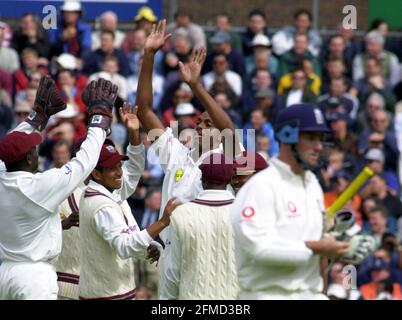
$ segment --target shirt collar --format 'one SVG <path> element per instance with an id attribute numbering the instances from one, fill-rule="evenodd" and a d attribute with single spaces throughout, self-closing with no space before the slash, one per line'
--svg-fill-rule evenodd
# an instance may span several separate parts
<path id="1" fill-rule="evenodd" d="M 120 202 L 117 196 L 113 193 L 112 193 L 102 185 L 92 180 L 91 179 L 87 187 L 93 189 L 107 196 L 117 202 Z"/>
<path id="2" fill-rule="evenodd" d="M 229 191 L 225 190 L 220 190 L 209 189 L 201 191 L 197 198 L 197 199 L 210 200 L 229 200 L 234 199 L 234 197 Z"/>
<path id="3" fill-rule="evenodd" d="M 273 164 L 278 170 L 285 174 L 289 177 L 289 179 L 301 180 L 303 178 L 299 175 L 294 173 L 291 168 L 288 164 L 275 157 L 276 158 L 271 158 L 269 162 Z M 308 183 L 311 181 L 313 174 L 310 170 L 306 170 L 305 173 L 305 182 Z"/>

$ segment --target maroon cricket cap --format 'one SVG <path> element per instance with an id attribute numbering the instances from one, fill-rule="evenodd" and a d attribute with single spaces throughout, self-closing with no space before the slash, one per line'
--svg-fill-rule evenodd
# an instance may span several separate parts
<path id="1" fill-rule="evenodd" d="M 121 155 L 112 144 L 108 144 L 104 143 L 102 147 L 97 165 L 97 167 L 107 168 L 111 168 L 112 167 L 116 164 L 122 161 L 128 160 L 130 158 L 125 155 Z"/>
<path id="2" fill-rule="evenodd" d="M 202 177 L 208 182 L 216 184 L 228 184 L 233 176 L 233 168 L 232 170 L 233 162 L 226 158 L 224 154 L 218 153 L 211 153 L 208 157 L 204 159 L 199 167 L 202 173 Z"/>
<path id="3" fill-rule="evenodd" d="M 268 165 L 265 159 L 258 153 L 256 153 L 248 151 L 243 151 L 242 154 L 235 158 L 233 165 L 233 169 L 236 171 L 238 169 L 245 173 L 247 172 L 251 174 L 251 173 L 260 171 L 268 167 Z"/>
<path id="4" fill-rule="evenodd" d="M 35 132 L 30 134 L 24 133 L 26 132 L 13 131 L 0 140 L 0 159 L 7 164 L 14 163 L 23 159 L 26 154 L 34 147 L 38 145 L 43 141 L 40 134 Z"/>

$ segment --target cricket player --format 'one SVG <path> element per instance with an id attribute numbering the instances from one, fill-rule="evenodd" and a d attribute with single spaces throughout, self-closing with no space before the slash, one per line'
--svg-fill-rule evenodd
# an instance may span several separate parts
<path id="1" fill-rule="evenodd" d="M 323 285 L 319 262 L 321 256 L 335 259 L 348 253 L 349 245 L 348 241 L 338 241 L 333 237 L 322 237 L 324 216 L 323 193 L 315 175 L 309 170 L 318 165 L 320 153 L 323 149 L 322 140 L 323 134 L 328 131 L 324 118 L 318 107 L 310 104 L 297 104 L 288 107 L 278 115 L 276 123 L 276 136 L 280 144 L 280 154 L 278 158 L 272 158 L 267 168 L 250 179 L 239 192 L 233 206 L 232 219 L 236 244 L 236 260 L 239 283 L 241 290 L 240 299 L 326 299 L 322 293 Z"/>
<path id="2" fill-rule="evenodd" d="M 81 184 L 80 184 L 68 198 L 62 202 L 59 209 L 62 226 L 62 247 L 61 252 L 55 265 L 57 276 L 59 290 L 58 293 L 58 300 L 79 300 L 79 290 L 78 286 L 79 282 L 80 267 L 79 254 L 80 256 L 79 225 L 79 201 L 90 179 L 88 178 Z M 78 151 L 82 143 L 85 139 L 83 138 L 76 144 L 75 148 Z M 106 139 L 104 143 L 105 145 L 115 145 L 110 139 Z M 138 165 L 140 171 L 140 161 L 135 161 L 134 165 Z M 141 153 L 141 148 L 138 149 L 139 153 Z M 128 178 L 127 176 L 123 176 L 123 179 Z"/>
<path id="3" fill-rule="evenodd" d="M 230 217 L 234 197 L 226 188 L 234 173 L 232 163 L 222 153 L 214 153 L 205 158 L 200 166 L 203 190 L 196 199 L 182 205 L 175 210 L 172 216 L 170 230 L 171 247 L 169 255 L 166 259 L 166 282 L 160 293 L 160 299 L 178 299 L 182 300 L 197 299 L 236 299 L 238 295 L 238 286 L 235 262 L 234 237 Z"/>
<path id="4" fill-rule="evenodd" d="M 224 151 L 219 148 L 220 142 L 218 135 L 209 135 L 204 131 L 221 131 L 227 129 L 234 135 L 234 125 L 226 113 L 205 90 L 199 81 L 200 72 L 206 56 L 206 52 L 203 48 L 194 52 L 188 64 L 179 63 L 179 71 L 182 80 L 187 83 L 202 103 L 207 111 L 201 114 L 197 122 L 195 130 L 198 136 L 195 140 L 196 144 L 191 150 L 185 146 L 174 136 L 171 127 L 166 128 L 152 110 L 152 76 L 154 56 L 159 49 L 163 46 L 169 35 L 166 35 L 166 20 L 161 20 L 147 38 L 145 44 L 143 62 L 140 73 L 137 93 L 138 116 L 150 139 L 156 141 L 152 144 L 159 157 L 160 163 L 165 173 L 162 189 L 162 200 L 160 214 L 161 215 L 168 200 L 172 197 L 177 197 L 183 203 L 194 199 L 202 190 L 200 165 L 203 159 L 211 153 Z M 160 237 L 166 242 L 165 232 Z M 225 147 L 229 151 L 229 142 Z"/>
<path id="5" fill-rule="evenodd" d="M 231 181 L 231 185 L 235 193 L 237 194 L 242 186 L 254 175 L 264 169 L 268 167 L 266 160 L 258 153 L 247 151 L 243 151 L 243 153 L 235 158 L 233 164 L 234 173 Z"/>
<path id="6" fill-rule="evenodd" d="M 203 87 L 199 81 L 201 69 L 206 57 L 206 50 L 202 48 L 193 52 L 189 62 L 185 65 L 179 61 L 179 71 L 181 79 L 188 85 L 206 109 L 197 120 L 195 131 L 194 146 L 191 150 L 181 143 L 179 139 L 175 137 L 171 127 L 165 127 L 153 111 L 152 86 L 152 77 L 154 57 L 158 50 L 163 46 L 170 35 L 166 35 L 166 20 L 161 20 L 146 39 L 142 66 L 140 72 L 137 93 L 138 116 L 149 138 L 154 141 L 152 145 L 156 152 L 165 175 L 162 187 L 162 197 L 159 217 L 161 216 L 168 200 L 173 197 L 184 203 L 195 199 L 202 190 L 200 165 L 204 159 L 212 153 L 224 153 L 233 160 L 233 155 L 239 153 L 240 147 L 234 132 L 234 126 L 229 116 L 216 102 Z M 164 257 L 169 255 L 169 227 L 159 234 L 165 245 L 165 249 L 161 260 L 159 264 L 161 269 L 160 276 L 160 288 L 164 286 L 165 270 Z M 223 147 L 220 146 L 221 140 L 218 132 L 224 133 Z"/>
<path id="7" fill-rule="evenodd" d="M 101 299 L 114 300 L 135 298 L 134 263 L 130 258 L 144 256 L 147 252 L 151 262 L 158 260 L 162 246 L 153 240 L 170 222 L 170 215 L 172 211 L 178 204 L 174 202 L 166 208 L 163 216 L 155 223 L 141 232 L 126 200 L 135 190 L 145 165 L 145 149 L 141 142 L 139 131 L 139 121 L 133 109 L 126 106 L 120 110 L 120 115 L 128 130 L 130 145 L 127 150 L 128 156 L 120 155 L 112 145 L 103 145 L 97 165 L 91 174 L 91 179 L 81 198 L 79 206 L 80 210 L 80 260 L 81 264 L 79 286 L 79 299 Z M 123 160 L 127 161 L 122 167 Z"/>
<path id="8" fill-rule="evenodd" d="M 117 91 L 117 87 L 102 79 L 90 83 L 85 90 L 89 98 L 87 108 L 89 116 L 88 135 L 76 157 L 60 168 L 55 168 L 42 173 L 36 173 L 38 161 L 37 145 L 41 143 L 41 135 L 35 131 L 44 129 L 50 116 L 65 108 L 65 104 L 59 93 L 53 80 L 44 76 L 40 82 L 34 105 L 34 111 L 12 132 L 0 140 L 0 158 L 5 164 L 8 171 L 0 175 L 0 258 L 3 262 L 0 268 L 0 299 L 56 299 L 58 290 L 56 273 L 53 266 L 61 250 L 61 224 L 58 209 L 59 205 L 86 178 L 96 165 L 102 145 L 112 121 L 112 110 Z"/>

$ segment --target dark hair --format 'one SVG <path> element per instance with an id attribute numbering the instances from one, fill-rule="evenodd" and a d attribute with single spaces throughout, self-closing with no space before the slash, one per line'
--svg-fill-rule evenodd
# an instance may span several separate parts
<path id="1" fill-rule="evenodd" d="M 370 25 L 368 31 L 370 31 L 378 29 L 379 26 L 384 23 L 388 25 L 388 22 L 385 20 L 381 18 L 377 18 L 373 20 Z"/>
<path id="2" fill-rule="evenodd" d="M 257 15 L 262 17 L 265 21 L 266 20 L 266 16 L 263 10 L 256 8 L 258 9 L 254 9 L 250 11 L 248 15 L 248 19 L 249 19 L 253 16 Z"/>
<path id="3" fill-rule="evenodd" d="M 22 56 L 27 53 L 31 53 L 35 55 L 37 57 L 39 57 L 39 53 L 37 49 L 31 46 L 28 46 L 26 47 L 22 50 L 21 55 Z"/>
<path id="4" fill-rule="evenodd" d="M 28 17 L 28 16 L 32 17 L 33 20 L 39 25 L 40 20 L 38 15 L 32 12 L 27 12 L 23 14 L 22 18 Z"/>
<path id="5" fill-rule="evenodd" d="M 222 13 L 218 13 L 216 16 L 216 17 L 221 16 L 225 17 L 227 18 L 229 23 L 231 23 L 232 19 L 230 15 L 228 14 L 230 13 L 224 12 L 220 12 Z"/>
<path id="6" fill-rule="evenodd" d="M 386 219 L 388 216 L 388 212 L 386 207 L 381 204 L 377 204 L 377 206 L 371 209 L 370 209 L 368 213 L 370 214 L 374 212 L 380 212 L 381 216 Z"/>
<path id="7" fill-rule="evenodd" d="M 368 56 L 366 60 L 367 63 L 368 60 L 372 60 L 375 61 L 376 65 L 378 66 L 382 65 L 381 64 L 380 60 L 376 57 L 370 56 Z"/>
<path id="8" fill-rule="evenodd" d="M 305 9 L 301 8 L 303 9 L 299 9 L 294 13 L 293 18 L 296 19 L 301 15 L 307 15 L 311 23 L 312 19 L 312 15 L 309 10 Z"/>
<path id="9" fill-rule="evenodd" d="M 294 39 L 296 39 L 296 37 L 301 36 L 303 36 L 307 38 L 308 41 L 308 34 L 305 32 L 296 32 L 294 35 Z"/>
<path id="10" fill-rule="evenodd" d="M 337 77 L 335 77 L 331 79 L 330 78 L 330 83 L 334 82 L 332 81 L 337 81 L 339 80 L 343 82 L 344 84 L 345 85 L 346 85 L 346 81 L 345 77 L 341 76 Z"/>
<path id="11" fill-rule="evenodd" d="M 148 188 L 148 189 L 144 198 L 144 199 L 148 199 L 150 197 L 155 193 L 157 192 L 161 192 L 162 191 L 158 188 Z"/>
<path id="12" fill-rule="evenodd" d="M 339 34 L 334 34 L 336 35 L 331 35 L 328 39 L 328 45 L 333 39 L 337 38 L 341 38 L 344 42 L 344 40 L 343 36 Z"/>
<path id="13" fill-rule="evenodd" d="M 108 55 L 103 59 L 103 63 L 105 63 L 107 61 L 115 61 L 117 63 L 119 62 L 118 58 L 116 56 L 112 55 Z"/>
<path id="14" fill-rule="evenodd" d="M 228 59 L 227 55 L 223 52 L 217 51 L 219 52 L 214 52 L 212 58 L 212 62 L 216 57 L 221 56 L 223 56 L 227 62 L 228 60 Z"/>
<path id="15" fill-rule="evenodd" d="M 53 144 L 52 149 L 53 150 L 57 148 L 65 145 L 65 147 L 66 145 L 69 149 L 70 145 L 71 144 L 67 143 L 69 142 L 63 139 L 57 141 Z"/>
<path id="16" fill-rule="evenodd" d="M 101 33 L 101 35 L 106 34 L 107 34 L 111 35 L 114 40 L 115 38 L 115 33 L 113 31 L 109 30 L 102 30 Z"/>
<path id="17" fill-rule="evenodd" d="M 193 18 L 192 14 L 189 12 L 185 10 L 181 9 L 181 10 L 176 11 L 174 15 L 174 19 L 175 19 L 180 16 L 186 16 L 190 18 L 191 21 Z"/>

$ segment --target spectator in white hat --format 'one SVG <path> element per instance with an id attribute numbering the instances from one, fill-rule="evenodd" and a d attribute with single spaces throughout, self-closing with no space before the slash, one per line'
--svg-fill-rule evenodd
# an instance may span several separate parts
<path id="1" fill-rule="evenodd" d="M 82 21 L 81 18 L 83 10 L 79 1 L 65 1 L 60 9 L 62 17 L 58 21 L 57 29 L 51 29 L 49 34 L 52 47 L 52 52 L 54 55 L 58 55 L 62 53 L 69 53 L 82 59 L 89 54 L 91 47 L 91 27 Z"/>
<path id="2" fill-rule="evenodd" d="M 253 39 L 251 43 L 251 47 L 253 50 L 253 55 L 246 57 L 246 68 L 248 75 L 253 76 L 257 70 L 261 69 L 265 69 L 269 71 L 272 75 L 276 75 L 278 70 L 279 65 L 279 61 L 276 57 L 271 54 L 272 53 L 271 49 L 272 47 L 271 42 L 267 36 L 263 34 L 257 34 Z"/>

